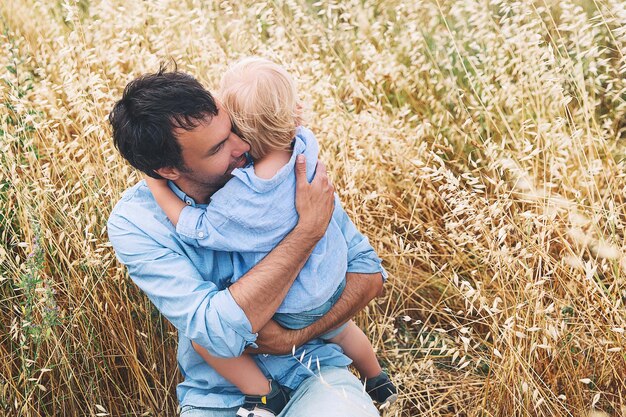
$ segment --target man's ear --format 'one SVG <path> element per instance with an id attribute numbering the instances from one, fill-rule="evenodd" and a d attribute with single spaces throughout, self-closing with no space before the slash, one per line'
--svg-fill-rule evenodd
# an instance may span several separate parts
<path id="1" fill-rule="evenodd" d="M 154 170 L 154 172 L 155 172 L 159 175 L 165 179 L 172 181 L 175 181 L 179 179 L 180 175 L 180 171 L 174 167 L 164 167 Z"/>

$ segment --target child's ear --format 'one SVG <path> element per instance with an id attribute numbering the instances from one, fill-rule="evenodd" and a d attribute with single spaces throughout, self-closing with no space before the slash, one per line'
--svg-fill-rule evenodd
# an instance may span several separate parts
<path id="1" fill-rule="evenodd" d="M 179 179 L 180 175 L 180 171 L 177 169 L 173 167 L 165 167 L 154 170 L 154 172 L 155 172 L 159 175 L 165 179 L 172 181 L 175 181 Z"/>

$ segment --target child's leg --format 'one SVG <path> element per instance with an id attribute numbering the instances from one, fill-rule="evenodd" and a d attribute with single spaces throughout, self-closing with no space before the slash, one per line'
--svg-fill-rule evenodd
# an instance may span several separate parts
<path id="1" fill-rule="evenodd" d="M 360 374 L 361 378 L 373 378 L 379 375 L 382 371 L 372 346 L 368 338 L 356 324 L 351 320 L 346 327 L 341 333 L 329 340 L 330 342 L 338 344 L 343 349 L 345 354 L 353 361 L 353 364 Z"/>
<path id="2" fill-rule="evenodd" d="M 206 349 L 192 341 L 193 349 L 212 367 L 222 376 L 232 383 L 243 393 L 247 395 L 264 395 L 269 393 L 271 389 L 268 379 L 264 375 L 250 356 L 246 354 L 239 357 L 231 358 L 220 358 L 210 355 Z"/>

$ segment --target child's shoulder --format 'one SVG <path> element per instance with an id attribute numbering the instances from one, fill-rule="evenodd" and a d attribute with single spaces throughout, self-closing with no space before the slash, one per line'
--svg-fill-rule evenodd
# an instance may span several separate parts
<path id="1" fill-rule="evenodd" d="M 315 135 L 313 133 L 310 129 L 304 126 L 301 125 L 297 127 L 296 132 L 296 136 L 306 141 L 309 140 L 316 141 Z"/>
<path id="2" fill-rule="evenodd" d="M 269 157 L 264 158 L 254 164 L 254 174 L 259 178 L 263 180 L 269 180 L 273 178 L 283 167 L 289 163 L 291 156 L 290 154 L 277 152 Z"/>
<path id="3" fill-rule="evenodd" d="M 319 151 L 319 145 L 317 140 L 315 136 L 311 130 L 303 126 L 299 126 L 296 131 L 296 148 L 298 140 L 302 141 L 303 144 L 306 149 L 305 154 L 312 154 L 316 158 Z"/>
<path id="4" fill-rule="evenodd" d="M 214 193 L 211 197 L 211 206 L 217 208 L 229 210 L 230 209 L 235 209 L 240 205 L 245 205 L 245 201 L 255 194 L 248 181 L 246 181 L 244 176 L 238 175 L 234 175 L 225 185 Z M 236 174 L 234 170 L 232 174 Z M 239 169 L 235 171 L 242 171 Z"/>

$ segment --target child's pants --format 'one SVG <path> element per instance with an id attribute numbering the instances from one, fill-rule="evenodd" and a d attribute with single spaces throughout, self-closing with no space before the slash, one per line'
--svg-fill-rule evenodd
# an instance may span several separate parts
<path id="1" fill-rule="evenodd" d="M 295 313 L 275 313 L 273 317 L 274 320 L 283 327 L 296 330 L 307 327 L 318 320 L 329 311 L 339 298 L 345 288 L 346 280 L 344 279 L 340 284 L 332 296 L 323 304 L 319 307 L 312 310 Z M 340 334 L 347 326 L 346 322 L 339 327 L 319 336 L 318 337 L 324 340 L 329 340 Z"/>

